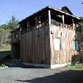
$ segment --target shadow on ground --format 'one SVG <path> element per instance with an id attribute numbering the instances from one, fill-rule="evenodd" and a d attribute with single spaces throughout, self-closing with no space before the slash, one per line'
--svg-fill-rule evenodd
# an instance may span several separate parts
<path id="1" fill-rule="evenodd" d="M 14 67 L 27 68 L 42 68 L 43 69 L 44 68 L 45 70 L 45 67 L 39 66 L 41 67 L 29 65 L 24 65 L 23 62 L 19 61 L 12 61 L 10 62 L 5 62 L 5 66 L 6 65 L 9 67 Z"/>
<path id="2" fill-rule="evenodd" d="M 70 71 L 65 71 L 58 73 L 56 73 L 53 75 L 48 76 L 44 77 L 39 77 L 34 79 L 28 80 L 15 80 L 23 83 L 27 82 L 28 83 L 28 82 L 31 83 L 83 83 L 83 71 L 77 70 L 68 70 Z"/>

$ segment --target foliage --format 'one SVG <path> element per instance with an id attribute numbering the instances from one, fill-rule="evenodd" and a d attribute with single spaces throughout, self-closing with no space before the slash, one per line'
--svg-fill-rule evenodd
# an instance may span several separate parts
<path id="1" fill-rule="evenodd" d="M 6 67 L 6 65 L 5 64 L 1 64 L 0 67 Z"/>
<path id="2" fill-rule="evenodd" d="M 67 68 L 72 69 L 78 69 L 83 70 L 83 63 L 76 62 L 76 63 L 69 65 L 66 66 Z"/>
<path id="3" fill-rule="evenodd" d="M 11 50 L 11 45 L 10 47 L 11 40 L 10 36 L 11 36 L 10 30 L 0 30 L 0 51 Z"/>
<path id="4" fill-rule="evenodd" d="M 11 41 L 11 31 L 17 28 L 18 26 L 18 22 L 13 15 L 12 18 L 8 23 L 9 24 L 2 24 L 0 27 L 0 51 L 4 51 L 11 50 L 11 43 L 10 45 Z"/>
<path id="5" fill-rule="evenodd" d="M 73 64 L 65 66 L 70 69 L 73 68 L 75 68 L 75 64 Z"/>
<path id="6" fill-rule="evenodd" d="M 2 24 L 1 27 L 1 29 L 6 30 L 8 28 L 7 24 Z"/>
<path id="7" fill-rule="evenodd" d="M 18 22 L 13 15 L 12 18 L 9 22 L 8 25 L 8 29 L 13 30 L 17 28 L 18 26 Z"/>
<path id="8" fill-rule="evenodd" d="M 0 29 L 7 30 L 13 30 L 17 28 L 18 26 L 18 22 L 14 16 L 12 16 L 12 19 L 7 23 L 9 24 L 2 24 L 0 27 Z"/>
<path id="9" fill-rule="evenodd" d="M 81 21 L 79 23 L 79 27 L 81 27 L 81 32 L 83 32 L 83 17 L 80 17 Z"/>
<path id="10" fill-rule="evenodd" d="M 0 47 L 0 51 L 11 51 L 11 45 L 10 44 L 8 45 L 4 44 L 6 45 L 1 48 Z"/>

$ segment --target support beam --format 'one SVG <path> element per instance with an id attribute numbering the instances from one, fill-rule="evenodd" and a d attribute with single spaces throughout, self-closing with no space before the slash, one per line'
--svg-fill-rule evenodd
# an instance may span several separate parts
<path id="1" fill-rule="evenodd" d="M 52 11 L 48 10 L 48 23 L 50 26 L 51 22 L 51 12 Z"/>
<path id="2" fill-rule="evenodd" d="M 36 28 L 38 28 L 37 23 L 37 17 L 35 17 L 35 24 Z"/>
<path id="3" fill-rule="evenodd" d="M 64 28 L 64 15 L 62 15 L 62 22 Z"/>
<path id="4" fill-rule="evenodd" d="M 27 20 L 27 32 L 29 29 L 29 22 Z"/>
<path id="5" fill-rule="evenodd" d="M 72 19 L 73 30 L 75 30 L 75 28 L 74 19 Z"/>

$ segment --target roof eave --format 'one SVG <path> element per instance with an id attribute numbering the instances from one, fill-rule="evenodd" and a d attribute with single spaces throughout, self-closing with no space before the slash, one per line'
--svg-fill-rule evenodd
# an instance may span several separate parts
<path id="1" fill-rule="evenodd" d="M 63 14 L 67 15 L 80 21 L 81 19 L 78 17 L 70 14 L 62 11 L 58 9 L 54 8 L 50 6 L 48 6 L 44 8 L 33 14 L 27 17 L 21 21 L 20 20 L 19 24 L 31 17 L 34 16 L 40 12 L 44 10 L 48 10 L 48 9 L 57 11 Z"/>
<path id="2" fill-rule="evenodd" d="M 79 20 L 82 20 L 78 17 L 70 14 L 57 9 L 52 7 L 49 7 L 49 8 L 62 13 L 62 14 L 66 14 L 66 15 L 70 16 Z"/>

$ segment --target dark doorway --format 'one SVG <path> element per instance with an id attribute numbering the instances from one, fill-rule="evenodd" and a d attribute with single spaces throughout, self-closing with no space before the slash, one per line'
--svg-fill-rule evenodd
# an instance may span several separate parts
<path id="1" fill-rule="evenodd" d="M 14 59 L 18 59 L 16 60 L 20 59 L 20 42 L 17 42 L 13 44 L 13 50 L 14 54 L 13 52 L 14 56 Z"/>

